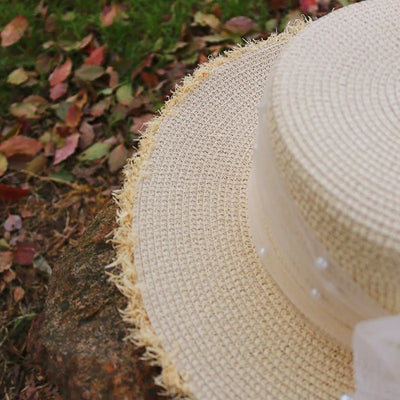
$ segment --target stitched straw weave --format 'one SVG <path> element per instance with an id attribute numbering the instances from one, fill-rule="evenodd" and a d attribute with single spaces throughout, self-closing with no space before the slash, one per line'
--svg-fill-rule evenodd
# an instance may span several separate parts
<path id="1" fill-rule="evenodd" d="M 176 398 L 221 399 L 246 399 L 333 400 L 353 391 L 351 354 L 309 322 L 279 289 L 257 257 L 249 234 L 247 200 L 247 188 L 252 160 L 252 148 L 257 126 L 257 110 L 267 78 L 271 74 L 271 102 L 273 146 L 279 167 L 306 219 L 333 256 L 363 289 L 390 312 L 400 311 L 398 262 L 400 245 L 400 137 L 399 133 L 400 53 L 400 29 L 397 0 L 374 0 L 360 3 L 335 12 L 305 28 L 300 22 L 266 42 L 254 43 L 203 65 L 183 85 L 166 105 L 161 115 L 150 124 L 142 143 L 140 157 L 130 161 L 125 171 L 126 181 L 119 195 L 119 228 L 115 235 L 118 256 L 116 262 L 123 270 L 114 279 L 129 301 L 123 318 L 133 326 L 130 339 L 146 348 L 145 357 L 163 368 L 158 380 L 168 394 Z"/>
<path id="2" fill-rule="evenodd" d="M 275 66 L 270 93 L 271 132 L 278 164 L 304 217 L 333 257 L 365 291 L 390 313 L 400 312 L 400 111 L 400 47 L 399 0 L 376 0 L 363 2 L 337 11 L 318 21 L 291 42 Z"/>

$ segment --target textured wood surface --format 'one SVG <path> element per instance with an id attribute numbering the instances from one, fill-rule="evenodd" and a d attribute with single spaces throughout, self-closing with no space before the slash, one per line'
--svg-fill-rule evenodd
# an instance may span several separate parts
<path id="1" fill-rule="evenodd" d="M 114 251 L 110 243 L 106 243 L 106 235 L 110 233 L 115 225 L 115 205 L 109 204 L 98 216 L 88 229 L 77 247 L 70 248 L 54 268 L 48 297 L 39 336 L 35 342 L 36 349 L 47 369 L 50 377 L 59 387 L 64 399 L 164 399 L 164 396 L 158 396 L 159 389 L 154 384 L 154 376 L 159 372 L 156 367 L 151 367 L 139 358 L 142 351 L 123 339 L 127 332 L 118 310 L 125 307 L 125 299 L 108 279 L 103 267 L 113 260 Z"/>

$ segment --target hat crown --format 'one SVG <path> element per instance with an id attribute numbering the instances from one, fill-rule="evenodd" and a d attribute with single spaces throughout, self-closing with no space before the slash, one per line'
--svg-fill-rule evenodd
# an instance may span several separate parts
<path id="1" fill-rule="evenodd" d="M 365 292 L 389 312 L 400 313 L 400 60 L 400 28 L 394 10 L 399 6 L 396 0 L 376 0 L 355 4 L 351 13 L 345 8 L 314 23 L 291 41 L 276 62 L 269 89 L 268 122 L 273 150 L 279 171 L 303 217 L 330 255 Z"/>

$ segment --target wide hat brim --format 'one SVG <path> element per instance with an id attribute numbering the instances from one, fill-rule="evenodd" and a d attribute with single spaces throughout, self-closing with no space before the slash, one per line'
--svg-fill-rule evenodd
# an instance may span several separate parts
<path id="1" fill-rule="evenodd" d="M 145 357 L 162 367 L 158 382 L 164 389 L 166 394 L 176 398 L 221 399 L 338 399 L 343 394 L 353 392 L 352 354 L 306 319 L 281 291 L 258 258 L 249 231 L 247 191 L 253 156 L 253 144 L 258 122 L 257 107 L 261 100 L 270 69 L 280 52 L 295 33 L 303 28 L 305 22 L 299 22 L 281 35 L 237 49 L 202 66 L 185 81 L 165 107 L 161 115 L 150 123 L 143 139 L 140 154 L 129 162 L 125 171 L 126 181 L 118 197 L 120 209 L 118 216 L 119 226 L 115 236 L 118 252 L 116 263 L 122 265 L 122 271 L 115 280 L 130 302 L 123 318 L 132 325 L 131 340 L 146 348 Z"/>

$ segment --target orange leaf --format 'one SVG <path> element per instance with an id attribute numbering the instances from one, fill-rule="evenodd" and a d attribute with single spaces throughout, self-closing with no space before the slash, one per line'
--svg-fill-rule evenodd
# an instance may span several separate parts
<path id="1" fill-rule="evenodd" d="M 27 155 L 32 157 L 38 153 L 42 148 L 42 144 L 37 140 L 24 136 L 18 135 L 20 136 L 15 136 L 8 139 L 0 144 L 0 150 L 6 157 L 10 157 L 16 155 Z"/>
<path id="2" fill-rule="evenodd" d="M 71 59 L 68 57 L 64 64 L 59 67 L 55 69 L 49 77 L 49 80 L 50 86 L 54 86 L 64 81 L 69 75 L 71 73 L 72 65 Z"/>
<path id="3" fill-rule="evenodd" d="M 23 299 L 25 295 L 25 291 L 21 286 L 17 286 L 14 290 L 13 297 L 15 302 L 17 303 Z"/>
<path id="4" fill-rule="evenodd" d="M 90 56 L 84 61 L 84 65 L 101 65 L 104 61 L 104 53 L 105 45 L 104 45 L 100 47 L 91 52 Z"/>
<path id="5" fill-rule="evenodd" d="M 66 83 L 58 83 L 50 89 L 50 95 L 49 93 L 50 98 L 54 101 L 61 97 L 66 93 L 68 88 L 68 84 Z"/>
<path id="6" fill-rule="evenodd" d="M 3 47 L 9 46 L 15 43 L 20 40 L 28 26 L 28 22 L 26 18 L 22 15 L 18 15 L 9 23 L 5 27 L 1 33 L 1 39 L 2 39 L 1 43 Z"/>
<path id="7" fill-rule="evenodd" d="M 80 108 L 75 104 L 72 104 L 69 108 L 67 112 L 65 122 L 68 127 L 74 128 L 78 126 L 82 116 L 82 112 Z"/>

